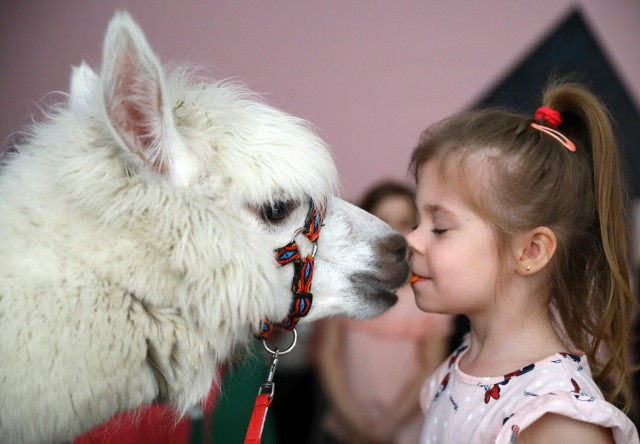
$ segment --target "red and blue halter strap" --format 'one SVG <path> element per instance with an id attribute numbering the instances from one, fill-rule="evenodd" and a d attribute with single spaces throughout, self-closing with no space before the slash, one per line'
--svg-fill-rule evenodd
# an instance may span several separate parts
<path id="1" fill-rule="evenodd" d="M 292 284 L 292 301 L 288 315 L 280 323 L 272 323 L 266 320 L 262 322 L 259 337 L 266 340 L 271 332 L 277 327 L 287 330 L 293 330 L 300 318 L 306 316 L 311 308 L 313 296 L 311 292 L 311 288 L 314 266 L 315 244 L 313 254 L 304 257 L 300 254 L 295 238 L 288 244 L 276 250 L 275 255 L 278 265 L 283 266 L 293 262 L 294 272 Z M 310 203 L 310 208 L 303 228 L 299 231 L 313 244 L 317 242 L 325 213 L 326 205 L 315 206 Z"/>

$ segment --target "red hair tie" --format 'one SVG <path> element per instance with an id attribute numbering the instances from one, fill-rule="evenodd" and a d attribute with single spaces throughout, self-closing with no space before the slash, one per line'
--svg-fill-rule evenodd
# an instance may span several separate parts
<path id="1" fill-rule="evenodd" d="M 545 106 L 541 106 L 536 110 L 535 115 L 535 120 L 542 120 L 546 122 L 555 127 L 558 127 L 562 122 L 561 114 L 557 111 Z"/>

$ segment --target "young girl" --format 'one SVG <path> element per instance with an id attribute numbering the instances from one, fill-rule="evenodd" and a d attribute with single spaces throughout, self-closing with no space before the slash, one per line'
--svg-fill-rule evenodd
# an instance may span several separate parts
<path id="1" fill-rule="evenodd" d="M 629 287 L 625 201 L 618 156 L 607 111 L 595 96 L 580 86 L 565 83 L 550 86 L 544 94 L 543 105 L 532 118 L 497 110 L 473 111 L 452 117 L 425 131 L 412 156 L 411 167 L 419 186 L 416 199 L 420 223 L 408 237 L 414 274 L 411 280 L 417 304 L 423 311 L 467 315 L 472 329 L 460 346 L 422 386 L 421 403 L 425 414 L 420 443 L 639 443 L 637 431 L 629 419 L 610 402 L 621 403 L 627 410 L 630 403 L 626 355 L 629 315 L 636 302 Z"/>

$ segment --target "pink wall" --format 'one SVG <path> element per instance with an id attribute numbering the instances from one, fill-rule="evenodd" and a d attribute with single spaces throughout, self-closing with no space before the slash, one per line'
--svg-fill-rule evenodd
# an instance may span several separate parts
<path id="1" fill-rule="evenodd" d="M 98 68 L 104 31 L 115 9 L 128 9 L 142 25 L 154 49 L 166 61 L 185 61 L 208 66 L 212 77 L 236 77 L 267 96 L 269 103 L 312 121 L 334 150 L 346 198 L 356 199 L 366 187 L 383 177 L 404 178 L 409 154 L 422 128 L 447 115 L 468 106 L 513 66 L 573 9 L 580 7 L 640 108 L 640 2 L 636 0 L 617 0 L 614 6 L 607 0 L 538 0 L 534 2 L 515 2 L 511 0 L 449 1 L 328 0 L 317 2 L 186 0 L 180 3 L 165 1 L 89 1 L 83 0 L 45 1 L 23 0 L 3 3 L 0 7 L 0 89 L 0 142 L 8 139 L 11 133 L 20 129 L 38 109 L 36 103 L 59 101 L 62 97 L 49 91 L 67 91 L 70 66 L 84 60 Z"/>

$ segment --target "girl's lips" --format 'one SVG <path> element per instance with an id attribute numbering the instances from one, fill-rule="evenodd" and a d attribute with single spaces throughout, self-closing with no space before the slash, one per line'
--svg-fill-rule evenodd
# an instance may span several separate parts
<path id="1" fill-rule="evenodd" d="M 409 283 L 412 284 L 422 279 L 426 279 L 424 277 L 416 274 L 412 274 L 410 278 L 409 279 Z"/>

